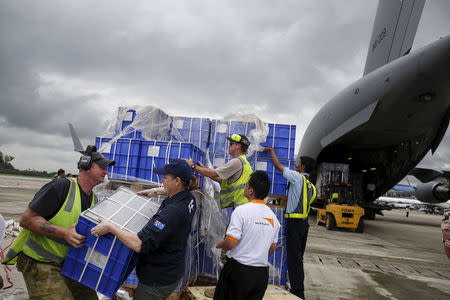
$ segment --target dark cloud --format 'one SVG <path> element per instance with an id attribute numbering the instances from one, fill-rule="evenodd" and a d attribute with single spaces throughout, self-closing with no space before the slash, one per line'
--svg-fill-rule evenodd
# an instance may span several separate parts
<path id="1" fill-rule="evenodd" d="M 284 1 L 282 5 L 276 2 L 236 1 L 214 2 L 193 0 L 184 2 L 174 1 L 114 1 L 96 1 L 94 5 L 86 1 L 68 1 L 52 3 L 29 1 L 0 1 L 0 147 L 22 152 L 15 164 L 21 167 L 20 159 L 28 165 L 35 166 L 25 149 L 34 147 L 34 153 L 59 145 L 67 155 L 60 163 L 68 163 L 73 157 L 66 123 L 73 123 L 84 143 L 92 142 L 105 128 L 105 122 L 113 117 L 118 105 L 156 105 L 172 114 L 211 116 L 222 116 L 236 111 L 257 113 L 262 119 L 272 122 L 297 124 L 299 140 L 313 115 L 325 102 L 362 75 L 371 31 L 378 1 L 314 1 Z M 415 44 L 422 46 L 448 33 L 449 22 L 446 14 L 449 10 L 449 1 L 435 0 L 426 3 Z M 428 161 L 439 161 L 447 158 L 444 151 Z M 441 148 L 448 149 L 447 135 Z M 50 158 L 43 153 L 41 161 L 45 161 Z"/>

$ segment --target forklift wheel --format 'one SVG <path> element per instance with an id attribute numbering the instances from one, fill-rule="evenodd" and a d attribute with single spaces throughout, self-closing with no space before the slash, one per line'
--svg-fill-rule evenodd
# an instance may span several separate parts
<path id="1" fill-rule="evenodd" d="M 360 218 L 358 225 L 357 229 L 356 227 L 356 232 L 361 233 L 365 232 L 364 231 L 364 222 L 363 218 Z"/>
<path id="2" fill-rule="evenodd" d="M 365 219 L 371 220 L 375 220 L 376 215 L 375 211 L 371 210 L 367 212 L 365 216 L 367 218 Z"/>
<path id="3" fill-rule="evenodd" d="M 332 230 L 336 227 L 336 223 L 335 218 L 333 214 L 327 213 L 326 217 L 326 221 L 325 225 L 328 230 Z"/>

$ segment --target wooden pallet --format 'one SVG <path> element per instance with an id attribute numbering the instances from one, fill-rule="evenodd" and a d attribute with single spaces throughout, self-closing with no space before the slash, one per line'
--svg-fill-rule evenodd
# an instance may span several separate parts
<path id="1" fill-rule="evenodd" d="M 298 297 L 290 293 L 283 288 L 273 285 L 268 285 L 265 295 L 263 299 L 266 300 L 298 300 Z M 211 286 L 191 286 L 186 288 L 184 297 L 185 296 L 187 300 L 211 300 L 212 298 L 206 297 L 204 293 L 206 289 L 211 288 Z"/>

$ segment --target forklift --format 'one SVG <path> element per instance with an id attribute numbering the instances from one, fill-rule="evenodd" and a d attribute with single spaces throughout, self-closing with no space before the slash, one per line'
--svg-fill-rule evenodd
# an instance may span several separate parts
<path id="1" fill-rule="evenodd" d="M 319 208 L 317 212 L 317 225 L 324 225 L 328 230 L 332 230 L 335 228 L 348 228 L 355 229 L 356 232 L 360 233 L 364 233 L 364 209 L 356 205 L 350 205 L 346 204 L 345 205 L 341 198 L 340 200 L 339 193 L 334 192 L 328 202 L 324 208 Z"/>

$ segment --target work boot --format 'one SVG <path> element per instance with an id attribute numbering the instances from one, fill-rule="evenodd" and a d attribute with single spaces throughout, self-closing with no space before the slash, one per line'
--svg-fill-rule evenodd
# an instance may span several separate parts
<path id="1" fill-rule="evenodd" d="M 214 287 L 210 287 L 212 288 L 206 288 L 204 292 L 204 295 L 208 298 L 213 298 L 214 296 L 215 290 L 216 288 Z"/>

